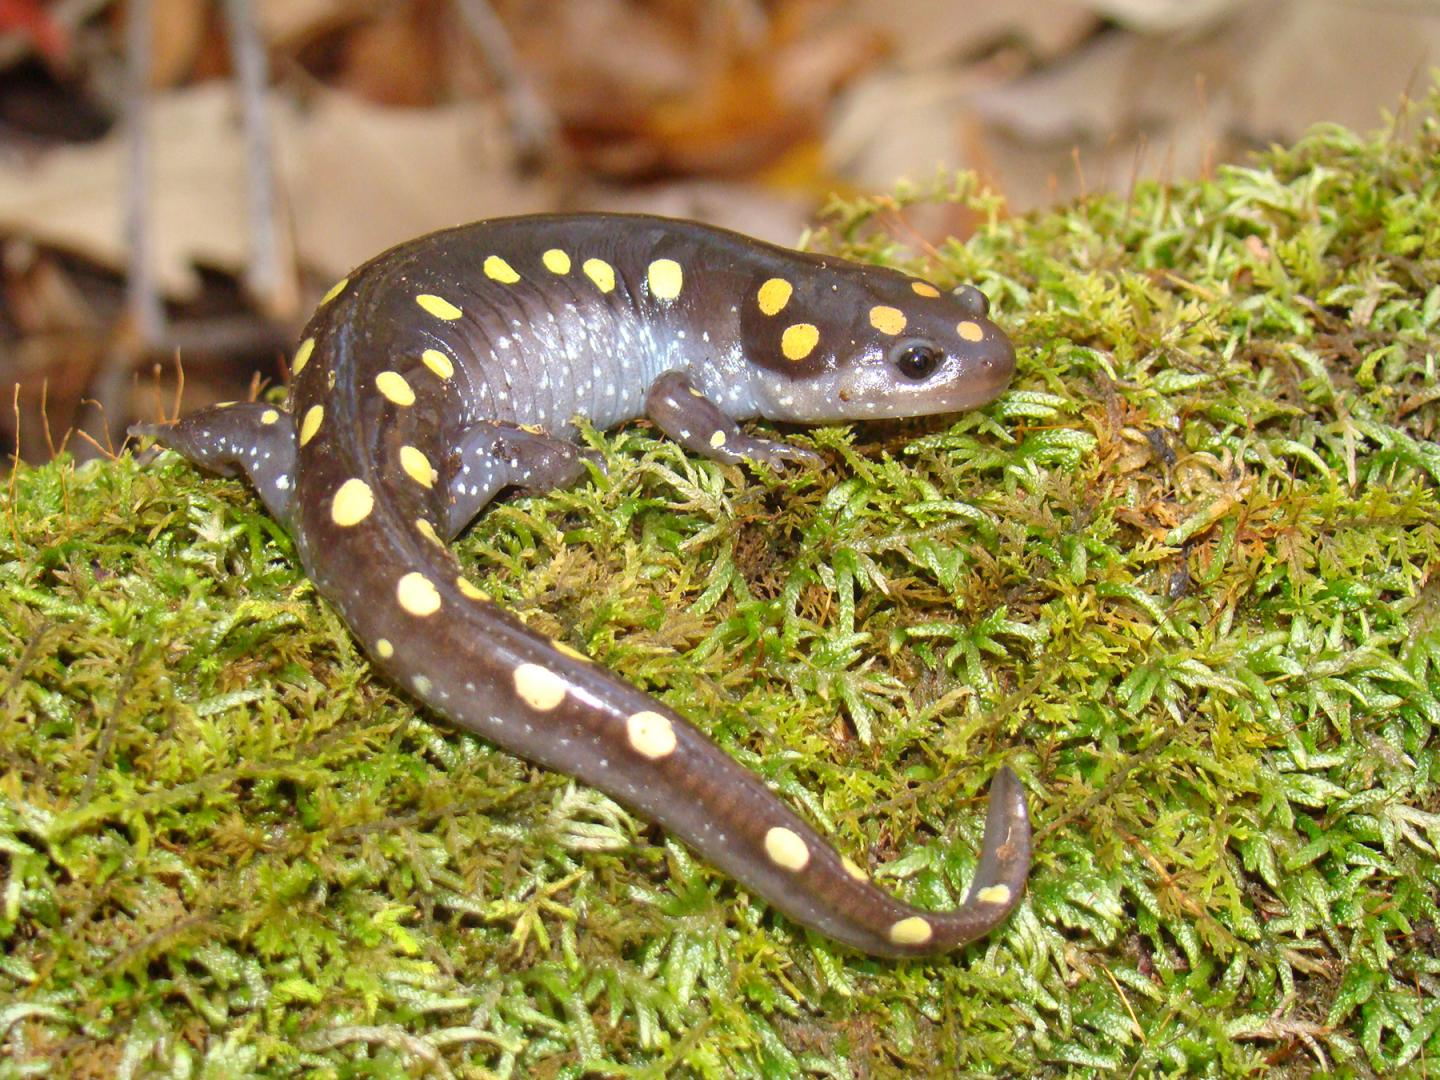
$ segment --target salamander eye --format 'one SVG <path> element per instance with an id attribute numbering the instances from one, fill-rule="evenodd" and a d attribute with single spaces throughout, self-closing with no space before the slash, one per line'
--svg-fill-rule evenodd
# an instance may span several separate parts
<path id="1" fill-rule="evenodd" d="M 893 356 L 893 363 L 900 373 L 910 379 L 919 381 L 926 378 L 935 371 L 941 360 L 941 353 L 932 346 L 922 343 L 908 343 L 900 347 Z"/>

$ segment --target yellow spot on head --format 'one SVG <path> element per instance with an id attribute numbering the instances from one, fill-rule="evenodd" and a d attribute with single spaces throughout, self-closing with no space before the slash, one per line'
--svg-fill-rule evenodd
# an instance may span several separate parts
<path id="1" fill-rule="evenodd" d="M 375 653 L 382 659 L 390 659 L 394 654 L 394 648 L 392 644 L 388 639 L 380 638 L 375 642 Z"/>
<path id="2" fill-rule="evenodd" d="M 983 339 L 984 335 L 983 329 L 976 323 L 972 321 L 966 320 L 957 324 L 957 332 L 962 339 L 972 342 L 977 342 Z"/>
<path id="3" fill-rule="evenodd" d="M 709 442 L 712 448 L 721 448 L 726 442 L 726 433 L 721 430 L 716 430 L 710 438 Z"/>
<path id="4" fill-rule="evenodd" d="M 583 271 L 603 293 L 609 293 L 615 288 L 616 280 L 614 269 L 606 262 L 597 258 L 589 258 L 582 265 Z"/>
<path id="5" fill-rule="evenodd" d="M 985 903 L 1004 905 L 1009 903 L 1012 897 L 1011 889 L 1003 884 L 997 884 L 980 889 L 976 895 L 978 900 Z"/>
<path id="6" fill-rule="evenodd" d="M 415 527 L 424 537 L 438 546 L 443 547 L 443 542 L 429 521 L 423 518 L 417 518 L 415 521 Z"/>
<path id="7" fill-rule="evenodd" d="M 348 285 L 349 279 L 345 277 L 336 282 L 332 287 L 322 298 L 320 302 L 320 306 L 324 306 L 338 297 Z"/>
<path id="8" fill-rule="evenodd" d="M 401 577 L 397 583 L 396 598 L 402 608 L 410 614 L 421 617 L 432 615 L 441 608 L 441 597 L 435 585 L 429 578 L 418 572 L 410 572 Z"/>
<path id="9" fill-rule="evenodd" d="M 538 711 L 549 711 L 557 707 L 565 697 L 567 688 L 564 680 L 549 668 L 533 663 L 522 663 L 514 670 L 514 684 L 517 695 L 532 708 Z"/>
<path id="10" fill-rule="evenodd" d="M 765 852 L 772 862 L 784 869 L 792 871 L 802 870 L 809 862 L 810 852 L 803 839 L 790 829 L 782 827 L 773 827 L 767 831 L 764 840 Z"/>
<path id="11" fill-rule="evenodd" d="M 280 415 L 278 411 L 274 409 L 266 409 L 261 415 L 260 422 L 265 425 L 274 425 L 278 420 Z"/>
<path id="12" fill-rule="evenodd" d="M 337 489 L 332 502 L 331 516 L 333 521 L 338 525 L 347 527 L 355 525 L 366 518 L 373 508 L 373 495 L 370 488 L 363 480 L 353 478 L 346 481 Z"/>
<path id="13" fill-rule="evenodd" d="M 787 304 L 793 292 L 793 288 L 790 282 L 781 278 L 771 278 L 764 282 L 758 290 L 757 298 L 759 308 L 764 315 L 773 316 L 783 309 Z"/>
<path id="14" fill-rule="evenodd" d="M 292 363 L 292 375 L 298 375 L 308 362 L 315 348 L 315 341 L 314 337 L 308 337 L 297 347 Z"/>
<path id="15" fill-rule="evenodd" d="M 802 361 L 813 351 L 819 340 L 819 331 L 813 324 L 799 323 L 787 327 L 781 337 L 781 347 L 783 355 L 791 361 Z"/>
<path id="16" fill-rule="evenodd" d="M 403 407 L 412 405 L 415 400 L 414 392 L 405 378 L 397 372 L 387 370 L 379 373 L 376 377 L 375 382 L 377 387 L 386 398 L 395 404 Z"/>
<path id="17" fill-rule="evenodd" d="M 323 406 L 317 404 L 308 409 L 303 419 L 299 435 L 299 445 L 303 447 L 311 440 L 318 431 L 325 415 Z"/>
<path id="18" fill-rule="evenodd" d="M 670 259 L 656 259 L 648 267 L 648 282 L 651 293 L 658 299 L 672 300 L 680 294 L 683 284 L 683 272 L 679 263 Z"/>
<path id="19" fill-rule="evenodd" d="M 513 284 L 520 280 L 519 274 L 502 257 L 491 255 L 484 260 L 483 271 L 487 277 L 505 284 Z"/>
<path id="20" fill-rule="evenodd" d="M 628 739 L 633 748 L 648 759 L 659 759 L 673 753 L 678 745 L 672 722 L 665 716 L 657 712 L 646 710 L 631 715 L 626 722 Z"/>
<path id="21" fill-rule="evenodd" d="M 933 928 L 927 920 L 918 916 L 912 916 L 898 921 L 891 926 L 889 933 L 890 941 L 897 945 L 922 945 L 930 941 L 933 936 Z"/>
<path id="22" fill-rule="evenodd" d="M 847 874 L 856 880 L 864 882 L 869 880 L 867 872 L 852 860 L 848 857 L 842 857 L 841 860 L 843 868 Z"/>
<path id="23" fill-rule="evenodd" d="M 460 592 L 469 599 L 480 601 L 487 601 L 491 599 L 490 595 L 476 586 L 462 575 L 457 577 L 456 584 Z"/>
<path id="24" fill-rule="evenodd" d="M 399 451 L 399 457 L 401 465 L 405 472 L 416 482 L 427 488 L 432 487 L 437 477 L 436 471 L 424 453 L 415 447 L 406 445 L 401 447 Z"/>
<path id="25" fill-rule="evenodd" d="M 591 658 L 585 654 L 566 643 L 557 639 L 551 639 L 551 645 L 556 651 L 570 658 L 587 662 L 591 662 Z"/>
<path id="26" fill-rule="evenodd" d="M 449 379 L 454 373 L 454 364 L 446 354 L 436 349 L 425 349 L 422 355 L 422 361 L 433 373 L 442 379 Z"/>
<path id="27" fill-rule="evenodd" d="M 883 333 L 891 335 L 897 335 L 903 332 L 907 323 L 906 316 L 897 308 L 882 305 L 878 305 L 871 308 L 869 315 L 870 322 L 873 327 Z"/>
<path id="28" fill-rule="evenodd" d="M 432 294 L 417 294 L 416 299 L 417 304 L 430 315 L 445 320 L 455 320 L 460 318 L 463 313 L 461 309 L 443 298 Z"/>
<path id="29" fill-rule="evenodd" d="M 938 289 L 928 283 L 920 281 L 912 281 L 911 286 L 912 290 L 918 295 L 929 298 L 937 298 L 940 294 Z"/>
<path id="30" fill-rule="evenodd" d="M 553 248 L 543 252 L 542 261 L 546 268 L 557 275 L 567 274 L 571 268 L 571 260 L 568 254 L 562 250 Z"/>

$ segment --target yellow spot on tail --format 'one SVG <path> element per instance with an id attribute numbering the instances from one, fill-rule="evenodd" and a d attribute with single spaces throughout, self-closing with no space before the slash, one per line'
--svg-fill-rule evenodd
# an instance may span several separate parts
<path id="1" fill-rule="evenodd" d="M 415 521 L 415 527 L 424 537 L 438 546 L 443 547 L 443 542 L 429 521 L 423 518 L 417 518 Z"/>
<path id="2" fill-rule="evenodd" d="M 997 884 L 980 889 L 976 895 L 978 900 L 985 903 L 1000 905 L 1008 904 L 1012 897 L 1011 889 L 1003 884 Z"/>
<path id="3" fill-rule="evenodd" d="M 773 316 L 785 308 L 793 292 L 793 286 L 787 280 L 780 278 L 770 278 L 760 286 L 757 296 L 759 308 L 764 315 Z"/>
<path id="4" fill-rule="evenodd" d="M 609 293 L 615 288 L 616 278 L 613 267 L 603 260 L 596 258 L 589 258 L 582 265 L 582 270 L 603 293 Z"/>
<path id="5" fill-rule="evenodd" d="M 373 508 L 374 501 L 371 489 L 363 480 L 353 478 L 344 482 L 337 490 L 333 498 L 331 512 L 332 520 L 338 525 L 346 527 L 355 525 L 366 518 Z"/>
<path id="6" fill-rule="evenodd" d="M 380 638 L 375 642 L 375 653 L 382 659 L 390 659 L 394 654 L 394 649 L 393 645 L 388 639 Z"/>
<path id="7" fill-rule="evenodd" d="M 647 758 L 658 759 L 672 754 L 678 745 L 672 722 L 665 716 L 657 712 L 646 710 L 631 715 L 626 722 L 628 740 L 633 748 Z"/>
<path id="8" fill-rule="evenodd" d="M 911 286 L 914 293 L 923 297 L 932 298 L 937 298 L 940 294 L 938 289 L 928 283 L 920 281 L 912 281 Z"/>
<path id="9" fill-rule="evenodd" d="M 490 595 L 476 586 L 462 575 L 457 577 L 456 584 L 460 592 L 469 599 L 480 601 L 487 601 L 491 599 Z"/>
<path id="10" fill-rule="evenodd" d="M 316 345 L 314 337 L 308 337 L 297 347 L 292 363 L 292 375 L 298 375 L 309 361 Z"/>
<path id="11" fill-rule="evenodd" d="M 557 639 L 552 639 L 551 644 L 554 649 L 561 654 L 571 658 L 587 662 L 592 662 L 590 657 L 564 642 Z"/>
<path id="12" fill-rule="evenodd" d="M 319 306 L 323 306 L 329 303 L 338 297 L 348 285 L 349 281 L 348 276 L 337 281 L 326 294 L 322 298 Z"/>
<path id="13" fill-rule="evenodd" d="M 280 415 L 278 411 L 274 409 L 266 409 L 261 415 L 260 422 L 265 425 L 274 425 L 278 420 Z"/>
<path id="14" fill-rule="evenodd" d="M 507 261 L 497 255 L 490 255 L 483 261 L 483 271 L 487 277 L 505 284 L 514 284 L 520 280 L 520 276 Z"/>
<path id="15" fill-rule="evenodd" d="M 421 358 L 426 367 L 441 379 L 450 379 L 454 373 L 454 364 L 446 354 L 436 349 L 431 348 L 423 351 Z"/>
<path id="16" fill-rule="evenodd" d="M 410 614 L 421 617 L 432 615 L 441 608 L 441 597 L 435 585 L 429 578 L 418 572 L 410 572 L 401 577 L 397 583 L 396 598 L 402 608 Z"/>
<path id="17" fill-rule="evenodd" d="M 791 361 L 802 361 L 813 351 L 819 340 L 819 331 L 813 324 L 799 323 L 787 327 L 781 337 L 781 347 L 783 355 Z"/>
<path id="18" fill-rule="evenodd" d="M 428 458 L 417 448 L 407 445 L 400 448 L 399 455 L 401 466 L 410 478 L 427 488 L 432 487 L 438 475 Z"/>
<path id="19" fill-rule="evenodd" d="M 324 415 L 324 407 L 317 404 L 308 409 L 303 419 L 299 434 L 299 445 L 303 447 L 311 440 L 321 427 Z"/>
<path id="20" fill-rule="evenodd" d="M 543 252 L 542 261 L 546 268 L 557 275 L 568 274 L 571 268 L 571 260 L 568 254 L 562 250 L 553 248 Z"/>
<path id="21" fill-rule="evenodd" d="M 897 308 L 882 305 L 878 305 L 871 308 L 869 315 L 870 322 L 873 327 L 883 333 L 891 335 L 897 335 L 903 332 L 907 323 L 906 316 Z"/>
<path id="22" fill-rule="evenodd" d="M 719 448 L 725 445 L 726 441 L 726 433 L 721 430 L 717 430 L 711 436 L 709 442 L 712 448 Z"/>
<path id="23" fill-rule="evenodd" d="M 772 862 L 784 869 L 792 871 L 802 870 L 809 862 L 810 852 L 803 839 L 792 830 L 782 827 L 773 827 L 767 831 L 764 840 L 765 852 Z"/>
<path id="24" fill-rule="evenodd" d="M 842 866 L 846 873 L 853 878 L 858 881 L 864 882 L 870 880 L 867 872 L 856 863 L 848 857 L 842 856 L 841 860 Z"/>
<path id="25" fill-rule="evenodd" d="M 679 263 L 670 259 L 659 259 L 652 261 L 648 269 L 648 282 L 651 293 L 660 300 L 673 300 L 680 294 L 683 284 L 683 272 Z"/>
<path id="26" fill-rule="evenodd" d="M 983 329 L 976 323 L 972 321 L 967 320 L 960 322 L 957 326 L 957 332 L 962 339 L 972 342 L 977 342 L 983 339 L 984 335 Z"/>
<path id="27" fill-rule="evenodd" d="M 514 682 L 516 694 L 532 708 L 538 711 L 551 711 L 563 701 L 567 691 L 566 683 L 558 674 L 543 666 L 532 663 L 522 663 L 514 671 Z"/>
<path id="28" fill-rule="evenodd" d="M 415 400 L 414 392 L 405 378 L 397 372 L 387 370 L 381 372 L 376 376 L 375 383 L 380 392 L 389 400 L 395 404 L 403 407 L 412 405 Z"/>
<path id="29" fill-rule="evenodd" d="M 891 926 L 889 936 L 891 942 L 897 945 L 922 945 L 930 941 L 933 936 L 933 928 L 927 920 L 918 916 L 912 916 L 898 921 Z"/>
<path id="30" fill-rule="evenodd" d="M 417 294 L 416 299 L 417 304 L 430 315 L 445 320 L 455 320 L 460 318 L 463 313 L 461 309 L 443 298 L 432 294 Z"/>

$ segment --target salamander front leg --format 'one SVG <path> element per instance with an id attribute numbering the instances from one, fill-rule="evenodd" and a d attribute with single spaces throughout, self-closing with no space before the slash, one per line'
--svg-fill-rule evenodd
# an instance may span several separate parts
<path id="1" fill-rule="evenodd" d="M 710 459 L 727 463 L 736 463 L 742 460 L 762 461 L 778 469 L 786 460 L 818 467 L 825 461 L 818 453 L 782 442 L 755 437 L 744 433 L 735 422 L 703 394 L 683 371 L 671 371 L 661 376 L 651 385 L 646 398 L 646 415 L 667 435 L 688 449 Z"/>
<path id="2" fill-rule="evenodd" d="M 282 522 L 289 523 L 296 440 L 292 416 L 278 408 L 258 403 L 235 403 L 207 408 L 173 422 L 132 424 L 129 435 L 154 437 L 158 445 L 174 450 L 200 467 L 224 476 L 246 474 L 272 515 Z"/>
<path id="3" fill-rule="evenodd" d="M 451 540 L 504 488 L 514 486 L 536 494 L 572 485 L 586 476 L 586 461 L 604 467 L 599 455 L 578 448 L 568 441 L 512 424 L 496 421 L 482 421 L 466 432 L 454 456 L 449 479 L 450 506 L 446 524 L 446 537 Z"/>

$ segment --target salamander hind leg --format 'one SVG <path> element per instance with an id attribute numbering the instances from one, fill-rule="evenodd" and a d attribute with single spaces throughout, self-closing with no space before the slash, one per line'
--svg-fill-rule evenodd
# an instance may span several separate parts
<path id="1" fill-rule="evenodd" d="M 468 429 L 455 453 L 449 483 L 450 506 L 446 524 L 446 537 L 452 539 L 502 490 L 508 487 L 518 487 L 535 494 L 570 486 L 587 476 L 586 461 L 603 468 L 603 462 L 597 454 L 582 450 L 566 440 L 513 424 L 496 421 L 483 421 Z"/>
<path id="2" fill-rule="evenodd" d="M 688 449 L 710 459 L 727 463 L 737 463 L 743 460 L 762 461 L 778 469 L 786 460 L 815 467 L 825 463 L 818 453 L 778 441 L 760 438 L 744 433 L 735 422 L 699 390 L 684 372 L 671 371 L 662 375 L 651 385 L 646 398 L 646 415 L 667 435 Z"/>
<path id="3" fill-rule="evenodd" d="M 158 445 L 173 450 L 203 469 L 228 477 L 243 473 L 250 479 L 271 514 L 284 523 L 290 519 L 296 439 L 291 415 L 275 407 L 257 403 L 237 403 L 206 408 L 174 422 L 131 425 L 130 436 L 153 437 Z"/>

